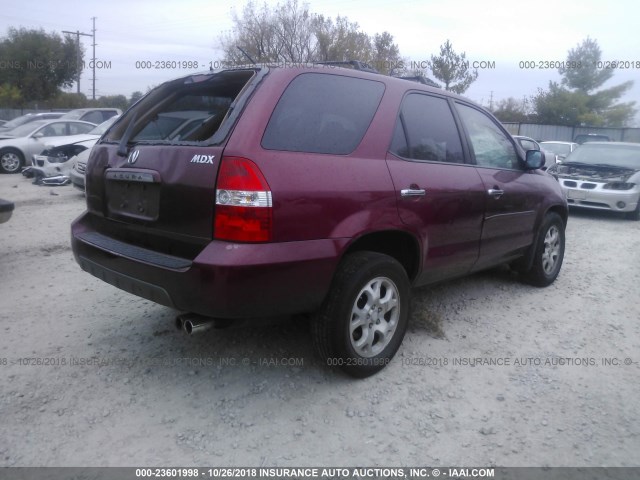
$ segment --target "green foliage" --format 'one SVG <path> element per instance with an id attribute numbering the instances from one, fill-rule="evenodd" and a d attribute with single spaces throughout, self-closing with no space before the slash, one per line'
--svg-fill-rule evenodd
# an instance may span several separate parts
<path id="1" fill-rule="evenodd" d="M 22 101 L 21 91 L 15 86 L 8 83 L 0 84 L 0 105 L 5 108 L 15 108 L 19 107 Z"/>
<path id="2" fill-rule="evenodd" d="M 129 101 L 128 106 L 130 106 L 137 102 L 144 94 L 140 91 L 136 91 L 132 93 L 130 98 Z"/>
<path id="3" fill-rule="evenodd" d="M 64 39 L 55 33 L 48 34 L 41 30 L 31 30 L 10 28 L 6 37 L 0 43 L 0 56 L 6 68 L 0 69 L 0 85 L 9 84 L 15 86 L 19 91 L 24 102 L 43 101 L 58 95 L 59 87 L 70 87 L 76 77 L 78 69 L 77 60 L 77 49 L 74 40 L 70 38 Z"/>
<path id="4" fill-rule="evenodd" d="M 529 120 L 528 104 L 528 100 L 518 100 L 512 97 L 508 97 L 510 98 L 499 101 L 492 112 L 501 122 L 525 122 Z"/>
<path id="5" fill-rule="evenodd" d="M 220 43 L 224 53 L 224 61 L 230 64 L 242 64 L 251 63 L 247 56 L 257 63 L 303 63 L 325 61 L 344 61 L 357 60 L 367 62 L 382 73 L 387 73 L 396 65 L 401 62 L 398 46 L 393 43 L 393 37 L 389 32 L 378 33 L 371 36 L 361 30 L 358 24 L 340 16 L 334 19 L 310 12 L 308 4 L 301 4 L 296 0 L 287 0 L 283 3 L 270 8 L 266 3 L 259 7 L 250 0 L 244 7 L 241 14 L 233 13 L 232 20 L 234 25 L 232 33 L 220 38 Z M 245 51 L 246 56 L 238 47 Z"/>
<path id="6" fill-rule="evenodd" d="M 569 51 L 567 56 L 566 63 L 567 67 L 571 66 L 572 68 L 560 68 L 559 72 L 562 76 L 562 85 L 580 92 L 587 93 L 598 88 L 613 76 L 613 69 L 598 69 L 601 59 L 601 51 L 596 40 L 593 40 L 588 37 L 582 43 Z"/>
<path id="7" fill-rule="evenodd" d="M 451 42 L 448 39 L 444 44 L 440 46 L 440 56 L 432 55 L 430 65 L 434 77 L 444 83 L 445 90 L 459 94 L 463 94 L 477 78 L 479 74 L 477 70 L 471 71 L 465 53 L 457 54 L 453 49 Z"/>
<path id="8" fill-rule="evenodd" d="M 129 102 L 125 95 L 113 95 L 111 96 L 102 96 L 95 100 L 90 100 L 87 105 L 91 107 L 114 108 L 118 108 L 124 111 L 128 108 Z"/>
<path id="9" fill-rule="evenodd" d="M 577 125 L 620 127 L 627 125 L 633 118 L 636 112 L 635 102 L 617 102 L 634 84 L 630 81 L 606 89 L 596 90 L 613 76 L 613 70 L 597 68 L 601 61 L 601 51 L 596 40 L 588 38 L 568 53 L 566 65 L 575 68 L 562 68 L 558 70 L 562 77 L 561 84 L 550 82 L 548 90 L 539 89 L 538 93 L 532 98 L 536 120 L 541 123 L 572 126 Z"/>

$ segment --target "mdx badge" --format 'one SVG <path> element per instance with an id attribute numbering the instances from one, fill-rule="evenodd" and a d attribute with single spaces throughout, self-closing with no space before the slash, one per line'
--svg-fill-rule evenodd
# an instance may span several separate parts
<path id="1" fill-rule="evenodd" d="M 215 155 L 201 155 L 195 154 L 197 155 L 194 155 L 190 162 L 191 163 L 206 163 L 211 164 L 215 163 L 213 161 L 215 157 Z"/>
<path id="2" fill-rule="evenodd" d="M 129 155 L 127 159 L 127 163 L 133 165 L 131 164 L 135 164 L 139 156 L 139 151 L 137 150 L 133 150 Z"/>

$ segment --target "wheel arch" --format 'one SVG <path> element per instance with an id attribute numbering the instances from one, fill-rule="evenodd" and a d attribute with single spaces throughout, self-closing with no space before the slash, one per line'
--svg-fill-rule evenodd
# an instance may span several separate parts
<path id="1" fill-rule="evenodd" d="M 370 251 L 385 254 L 397 260 L 404 268 L 411 282 L 415 279 L 420 269 L 420 248 L 418 240 L 411 234 L 407 232 L 399 230 L 386 230 L 382 231 L 370 232 L 358 237 L 347 247 L 343 254 L 343 257 L 351 253 L 361 251 Z"/>

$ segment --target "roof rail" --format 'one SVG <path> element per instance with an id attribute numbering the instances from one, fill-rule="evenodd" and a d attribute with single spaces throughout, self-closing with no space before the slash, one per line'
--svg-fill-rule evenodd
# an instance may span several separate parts
<path id="1" fill-rule="evenodd" d="M 432 80 L 426 77 L 419 75 L 415 75 L 417 76 L 411 76 L 395 77 L 397 78 L 404 79 L 409 81 L 413 81 L 426 85 L 437 88 L 443 88 L 438 84 Z"/>
<path id="2" fill-rule="evenodd" d="M 335 61 L 315 62 L 315 64 L 327 65 L 332 66 L 350 66 L 354 69 L 371 73 L 379 73 L 378 71 L 367 63 L 355 60 L 349 61 Z"/>

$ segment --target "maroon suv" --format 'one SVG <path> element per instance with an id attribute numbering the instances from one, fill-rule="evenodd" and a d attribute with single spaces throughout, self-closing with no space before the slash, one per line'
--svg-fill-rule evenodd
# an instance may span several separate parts
<path id="1" fill-rule="evenodd" d="M 87 211 L 72 224 L 72 247 L 80 267 L 102 280 L 141 297 L 193 314 L 186 323 L 190 329 L 201 324 L 192 319 L 240 319 L 312 312 L 312 336 L 318 352 L 330 365 L 339 365 L 353 376 L 367 376 L 383 368 L 398 350 L 407 327 L 411 287 L 428 284 L 508 263 L 533 285 L 546 286 L 557 278 L 564 255 L 567 203 L 556 180 L 538 168 L 545 163 L 541 151 L 523 151 L 493 116 L 467 99 L 431 87 L 396 78 L 332 66 L 311 65 L 303 68 L 245 67 L 176 79 L 152 90 L 118 120 L 92 150 L 86 177 Z"/>

